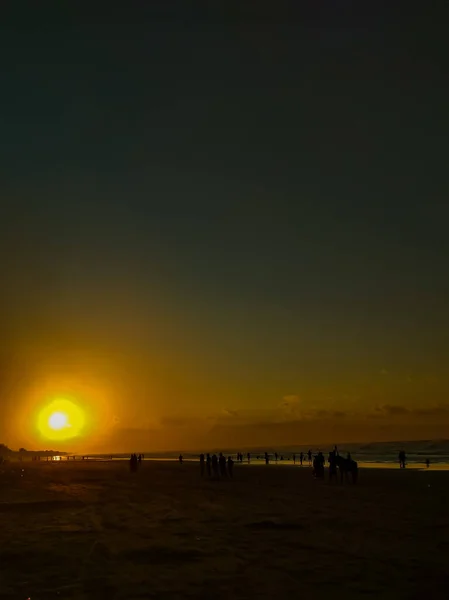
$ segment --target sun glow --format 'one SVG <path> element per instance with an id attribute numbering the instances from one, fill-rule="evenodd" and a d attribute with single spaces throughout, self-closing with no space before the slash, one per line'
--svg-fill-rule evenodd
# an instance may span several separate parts
<path id="1" fill-rule="evenodd" d="M 39 414 L 37 426 L 41 435 L 47 439 L 52 440 L 67 440 L 78 436 L 81 434 L 85 424 L 85 419 L 84 414 L 80 407 L 68 400 L 56 400 L 45 407 Z"/>
<path id="2" fill-rule="evenodd" d="M 69 425 L 69 420 L 66 414 L 61 412 L 54 412 L 50 417 L 48 421 L 50 428 L 56 431 L 60 430 Z"/>

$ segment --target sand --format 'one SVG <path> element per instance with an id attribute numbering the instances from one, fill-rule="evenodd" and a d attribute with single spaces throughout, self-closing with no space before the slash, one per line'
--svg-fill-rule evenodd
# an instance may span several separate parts
<path id="1" fill-rule="evenodd" d="M 61 599 L 182 598 L 219 599 L 242 598 L 359 598 L 363 597 L 400 598 L 444 598 L 449 592 L 448 564 L 449 548 L 449 472 L 439 471 L 361 470 L 359 485 L 337 485 L 312 479 L 310 468 L 274 465 L 268 467 L 236 465 L 233 481 L 200 480 L 198 464 L 144 462 L 138 473 L 130 474 L 127 463 L 61 463 L 19 463 L 3 466 L 0 476 L 0 520 L 1 526 L 0 599 L 42 600 Z"/>

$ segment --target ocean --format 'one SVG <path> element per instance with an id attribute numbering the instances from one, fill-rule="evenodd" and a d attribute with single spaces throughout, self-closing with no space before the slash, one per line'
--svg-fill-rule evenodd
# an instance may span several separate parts
<path id="1" fill-rule="evenodd" d="M 422 441 L 379 442 L 357 444 L 351 443 L 338 445 L 339 453 L 345 456 L 349 451 L 352 458 L 362 464 L 385 466 L 398 464 L 398 454 L 400 450 L 405 450 L 408 464 L 417 466 L 425 464 L 426 459 L 429 459 L 431 465 L 449 465 L 449 440 L 424 440 Z M 227 456 L 235 456 L 238 452 L 242 452 L 246 461 L 247 452 L 251 454 L 251 463 L 264 463 L 264 453 L 267 451 L 273 461 L 277 452 L 279 462 L 292 463 L 292 458 L 294 454 L 298 456 L 300 452 L 306 453 L 310 448 L 314 455 L 320 450 L 326 455 L 332 449 L 332 445 L 324 444 L 320 446 L 309 446 L 301 445 L 275 448 L 268 446 L 264 448 L 211 448 L 201 449 L 195 452 L 189 451 L 151 452 L 136 448 L 136 452 L 144 454 L 145 459 L 162 460 L 177 460 L 181 453 L 186 461 L 198 460 L 200 452 L 216 453 L 221 452 Z M 122 453 L 120 454 L 89 454 L 89 458 L 98 460 L 125 459 L 129 458 L 129 454 Z"/>

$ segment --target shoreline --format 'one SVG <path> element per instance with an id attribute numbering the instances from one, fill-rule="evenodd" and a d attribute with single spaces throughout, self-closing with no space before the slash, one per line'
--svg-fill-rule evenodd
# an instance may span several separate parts
<path id="1" fill-rule="evenodd" d="M 74 465 L 100 463 L 116 463 L 129 461 L 128 457 L 120 457 L 114 456 L 111 458 L 104 456 L 86 455 L 84 460 L 81 455 L 71 456 L 56 456 L 52 459 L 47 460 L 35 461 L 28 459 L 21 461 L 15 458 L 4 463 L 4 465 L 11 464 L 44 465 L 50 463 L 67 464 Z M 437 462 L 431 463 L 429 468 L 426 467 L 425 463 L 411 462 L 407 464 L 405 469 L 401 469 L 397 462 L 381 462 L 357 461 L 360 469 L 379 470 L 418 471 L 430 472 L 431 471 L 449 471 L 449 462 Z M 311 469 L 313 467 L 306 463 L 302 465 L 294 464 L 292 460 L 276 461 L 271 461 L 267 466 L 263 460 L 254 459 L 248 464 L 246 460 L 241 463 L 237 461 L 233 462 L 236 468 L 261 467 L 271 468 L 284 467 L 288 467 L 303 470 Z M 142 462 L 159 463 L 164 464 L 168 463 L 179 464 L 178 458 L 168 457 L 145 457 Z M 183 459 L 183 464 L 194 465 L 199 465 L 199 459 L 187 457 Z M 326 471 L 329 465 L 326 463 Z"/>

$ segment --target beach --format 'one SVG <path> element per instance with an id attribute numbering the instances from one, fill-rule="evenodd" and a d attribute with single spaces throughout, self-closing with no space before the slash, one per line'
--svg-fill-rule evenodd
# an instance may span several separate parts
<path id="1" fill-rule="evenodd" d="M 64 462 L 10 463 L 1 467 L 0 482 L 1 555 L 0 572 L 0 599 L 44 600 L 57 599 L 230 598 L 325 598 L 332 596 L 351 598 L 374 596 L 385 598 L 444 598 L 448 590 L 447 559 L 449 552 L 449 472 L 439 470 L 361 469 L 358 485 L 331 483 L 314 479 L 310 467 L 234 465 L 234 478 L 217 481 L 201 477 L 197 463 L 144 461 L 136 474 L 130 472 L 126 462 Z"/>

